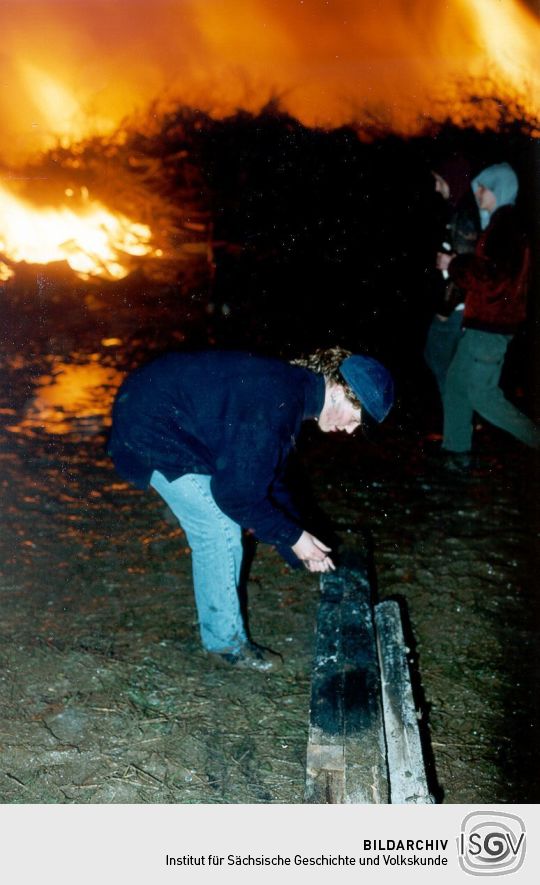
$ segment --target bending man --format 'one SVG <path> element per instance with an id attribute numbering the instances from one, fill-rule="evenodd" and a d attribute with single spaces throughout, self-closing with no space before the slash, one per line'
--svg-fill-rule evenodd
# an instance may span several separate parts
<path id="1" fill-rule="evenodd" d="M 310 572 L 326 572 L 334 568 L 329 547 L 305 529 L 285 483 L 286 463 L 304 420 L 315 419 L 323 432 L 343 431 L 351 434 L 362 422 L 363 410 L 379 422 L 385 418 L 393 403 L 393 381 L 386 369 L 368 356 L 354 356 L 336 347 L 294 364 L 237 352 L 169 353 L 133 373 L 123 383 L 115 401 L 109 450 L 119 474 L 140 488 L 151 486 L 163 497 L 183 527 L 191 549 L 195 598 L 203 647 L 230 665 L 268 671 L 277 663 L 267 652 L 247 640 L 237 592 L 243 553 L 241 529 L 250 529 L 259 540 L 276 545 L 285 556 L 301 562 Z"/>

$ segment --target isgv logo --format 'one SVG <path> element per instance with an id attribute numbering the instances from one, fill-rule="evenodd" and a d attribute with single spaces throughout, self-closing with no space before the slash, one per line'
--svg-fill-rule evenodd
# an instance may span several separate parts
<path id="1" fill-rule="evenodd" d="M 522 866 L 526 849 L 526 833 L 524 823 L 518 816 L 500 812 L 472 812 L 464 818 L 458 842 L 459 863 L 463 870 L 472 875 L 502 875 L 514 872 Z"/>

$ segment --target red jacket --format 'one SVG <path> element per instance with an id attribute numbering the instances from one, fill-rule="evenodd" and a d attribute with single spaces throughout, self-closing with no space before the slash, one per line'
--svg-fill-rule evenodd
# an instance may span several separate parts
<path id="1" fill-rule="evenodd" d="M 465 296 L 463 326 L 489 332 L 508 334 L 514 334 L 525 319 L 530 260 L 530 252 L 526 237 L 518 221 L 517 213 L 512 205 L 500 207 L 493 215 L 489 225 L 479 237 L 474 255 L 456 255 L 449 267 L 449 276 L 463 292 Z"/>

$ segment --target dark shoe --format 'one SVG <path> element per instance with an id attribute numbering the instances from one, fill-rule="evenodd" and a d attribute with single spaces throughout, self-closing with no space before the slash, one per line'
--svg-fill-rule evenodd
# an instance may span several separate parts
<path id="1" fill-rule="evenodd" d="M 451 452 L 453 451 L 443 449 L 441 452 L 442 457 L 441 464 L 445 470 L 451 473 L 458 474 L 467 473 L 470 469 L 472 464 L 471 455 L 467 452 L 463 453 Z"/>
<path id="2" fill-rule="evenodd" d="M 435 476 L 450 478 L 450 475 L 466 477 L 469 473 L 472 463 L 471 456 L 469 452 L 460 453 L 442 448 L 438 448 L 430 451 L 424 447 L 423 454 L 423 461 L 425 465 Z"/>
<path id="3" fill-rule="evenodd" d="M 283 659 L 281 655 L 269 649 L 259 646 L 254 643 L 247 643 L 241 647 L 238 651 L 223 653 L 211 653 L 218 663 L 238 669 L 251 670 L 263 672 L 274 672 L 282 667 L 283 663 Z"/>

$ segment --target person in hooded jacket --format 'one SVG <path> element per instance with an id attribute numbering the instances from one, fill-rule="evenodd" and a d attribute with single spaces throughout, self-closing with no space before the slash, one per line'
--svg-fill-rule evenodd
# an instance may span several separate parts
<path id="1" fill-rule="evenodd" d="M 212 351 L 166 354 L 129 375 L 116 395 L 108 450 L 120 475 L 141 489 L 151 486 L 166 502 L 184 529 L 191 551 L 195 597 L 202 645 L 218 662 L 245 669 L 268 671 L 279 665 L 278 656 L 248 640 L 238 593 L 243 554 L 242 529 L 250 530 L 259 540 L 275 545 L 291 564 L 302 564 L 311 572 L 326 572 L 335 568 L 330 548 L 307 529 L 287 482 L 287 466 L 303 421 L 314 418 L 322 432 L 354 432 L 368 415 L 378 422 L 385 418 L 393 403 L 393 381 L 388 371 L 377 361 L 365 355 L 353 355 L 340 348 L 331 348 L 292 363 L 245 353 Z"/>
<path id="2" fill-rule="evenodd" d="M 438 266 L 448 271 L 450 278 L 464 294 L 463 329 L 458 346 L 447 375 L 444 397 L 444 422 L 443 451 L 450 454 L 449 466 L 466 467 L 470 462 L 474 412 L 532 448 L 540 448 L 540 429 L 504 396 L 499 383 L 507 348 L 513 336 L 525 320 L 530 256 L 528 242 L 514 205 L 518 194 L 518 178 L 509 163 L 499 163 L 485 169 L 470 183 L 479 209 L 482 232 L 473 255 L 440 256 Z"/>
<path id="3" fill-rule="evenodd" d="M 432 171 L 436 191 L 445 202 L 447 209 L 447 218 L 441 250 L 436 256 L 436 265 L 440 272 L 439 294 L 436 300 L 436 311 L 428 330 L 424 352 L 424 358 L 435 379 L 442 401 L 448 369 L 456 351 L 460 336 L 465 297 L 458 286 L 449 278 L 447 270 L 440 270 L 439 263 L 446 255 L 470 254 L 474 251 L 479 232 L 478 212 L 470 188 L 472 170 L 468 159 L 460 154 L 455 154 L 438 163 Z"/>

